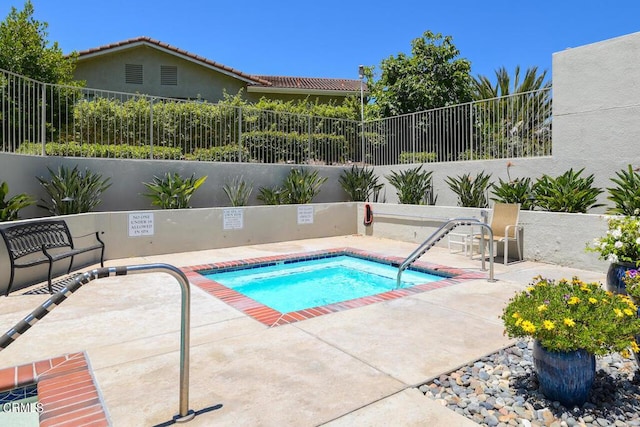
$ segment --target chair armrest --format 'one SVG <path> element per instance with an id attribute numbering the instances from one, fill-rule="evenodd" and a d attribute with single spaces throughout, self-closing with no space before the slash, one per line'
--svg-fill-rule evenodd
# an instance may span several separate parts
<path id="1" fill-rule="evenodd" d="M 505 228 L 505 235 L 504 233 L 505 238 L 510 239 L 512 238 L 509 235 L 509 231 L 514 228 L 516 229 L 516 232 L 514 234 L 514 238 L 517 239 L 518 237 L 518 232 L 524 228 L 520 225 L 515 224 L 513 225 L 507 225 Z"/>

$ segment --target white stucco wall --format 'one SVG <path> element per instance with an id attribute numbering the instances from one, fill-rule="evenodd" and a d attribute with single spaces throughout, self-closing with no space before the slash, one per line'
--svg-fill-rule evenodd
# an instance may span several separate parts
<path id="1" fill-rule="evenodd" d="M 241 228 L 234 228 L 239 222 L 225 222 L 226 208 L 210 208 L 171 210 L 156 210 L 90 213 L 57 217 L 66 221 L 73 236 L 81 236 L 99 231 L 106 247 L 105 259 L 113 259 L 182 252 L 313 238 L 355 234 L 357 230 L 355 219 L 357 203 L 336 203 L 328 204 L 318 203 L 305 205 L 260 206 L 238 208 L 242 216 Z M 130 216 L 139 213 L 153 216 L 153 233 L 149 235 L 130 235 Z M 17 289 L 37 278 L 42 281 L 46 276 L 46 265 L 37 268 L 18 270 L 13 288 Z M 0 242 L 0 296 L 8 284 L 10 266 L 5 245 Z M 75 266 L 99 262 L 99 250 L 76 257 Z M 95 243 L 93 236 L 74 241 L 79 248 Z M 55 264 L 57 273 L 63 273 L 68 264 L 65 260 Z M 300 208 L 311 212 L 299 212 Z"/>
<path id="2" fill-rule="evenodd" d="M 609 180 L 619 171 L 631 164 L 636 168 L 640 166 L 640 155 L 637 150 L 640 139 L 640 86 L 640 32 L 564 51 L 553 54 L 553 155 L 560 163 L 577 167 L 586 167 L 588 172 L 595 175 L 595 185 L 604 188 L 615 185 Z M 601 198 L 606 202 L 606 194 Z"/>

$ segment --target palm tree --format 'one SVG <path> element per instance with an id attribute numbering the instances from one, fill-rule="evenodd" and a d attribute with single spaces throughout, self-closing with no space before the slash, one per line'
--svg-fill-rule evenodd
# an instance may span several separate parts
<path id="1" fill-rule="evenodd" d="M 520 67 L 516 66 L 514 75 L 510 75 L 504 66 L 495 71 L 496 78 L 494 83 L 486 76 L 479 76 L 473 79 L 473 96 L 476 101 L 474 108 L 476 144 L 486 157 L 496 158 L 547 155 L 551 154 L 551 82 L 546 79 L 547 71 L 538 74 L 538 68 L 534 66 L 527 69 L 522 80 Z"/>

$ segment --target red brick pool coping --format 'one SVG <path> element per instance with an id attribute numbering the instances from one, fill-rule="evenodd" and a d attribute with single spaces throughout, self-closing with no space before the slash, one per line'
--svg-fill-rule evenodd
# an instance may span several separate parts
<path id="1" fill-rule="evenodd" d="M 398 266 L 403 262 L 404 258 L 389 256 L 382 256 L 362 250 L 347 247 L 303 253 L 271 256 L 192 266 L 181 268 L 191 283 L 202 289 L 206 292 L 260 322 L 270 327 L 280 326 L 328 314 L 421 293 L 454 285 L 469 280 L 486 277 L 481 273 L 418 261 L 411 265 L 416 268 L 434 274 L 448 276 L 442 280 L 389 291 L 379 294 L 354 299 L 337 303 L 286 313 L 282 313 L 258 302 L 236 291 L 208 278 L 202 275 L 216 270 L 285 261 L 315 259 L 329 256 L 348 255 Z"/>
<path id="2" fill-rule="evenodd" d="M 90 425 L 95 427 L 102 426 L 109 426 L 110 423 L 84 352 L 77 352 L 58 357 L 0 370 L 0 391 L 8 390 L 32 384 L 37 384 L 38 401 L 43 405 L 43 410 L 39 415 L 40 427 Z"/>

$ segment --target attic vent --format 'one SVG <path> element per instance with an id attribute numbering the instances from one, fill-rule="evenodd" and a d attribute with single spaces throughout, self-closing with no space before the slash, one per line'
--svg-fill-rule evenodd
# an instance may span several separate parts
<path id="1" fill-rule="evenodd" d="M 143 84 L 143 66 L 140 64 L 125 64 L 125 82 L 128 84 Z"/>
<path id="2" fill-rule="evenodd" d="M 161 85 L 177 85 L 177 66 L 160 66 L 161 76 Z"/>

